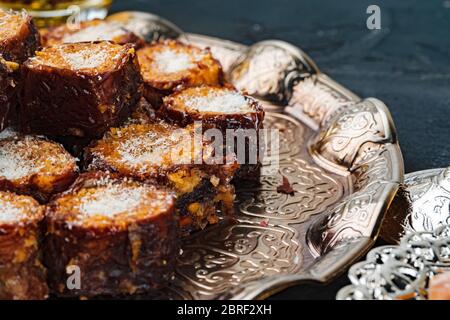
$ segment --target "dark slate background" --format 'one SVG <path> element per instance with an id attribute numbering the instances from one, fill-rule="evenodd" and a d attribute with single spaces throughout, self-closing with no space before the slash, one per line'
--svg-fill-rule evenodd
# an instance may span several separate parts
<path id="1" fill-rule="evenodd" d="M 394 118 L 404 158 L 406 172 L 450 165 L 450 129 L 449 125 L 450 97 L 450 0 L 405 0 L 401 1 L 329 0 L 318 1 L 294 0 L 178 0 L 115 0 L 111 11 L 136 10 L 152 12 L 170 20 L 185 31 L 206 34 L 248 44 L 267 39 L 281 39 L 299 46 L 315 60 L 321 70 L 362 97 L 377 97 L 387 104 Z M 305 285 L 289 289 L 273 297 L 283 299 L 333 299 L 338 289 L 348 282 L 344 276 L 327 286 Z M 381 7 L 381 31 L 371 31 L 366 28 L 366 9 L 371 3 Z"/>

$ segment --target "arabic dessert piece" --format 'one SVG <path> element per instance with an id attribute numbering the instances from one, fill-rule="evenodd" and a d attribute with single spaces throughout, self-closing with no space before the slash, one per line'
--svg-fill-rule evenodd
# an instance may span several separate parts
<path id="1" fill-rule="evenodd" d="M 17 102 L 17 93 L 20 79 L 18 71 L 20 67 L 19 64 L 12 62 L 4 60 L 0 54 L 0 131 L 4 130 L 11 123 L 12 119 L 15 114 Z"/>
<path id="2" fill-rule="evenodd" d="M 41 255 L 39 249 L 42 235 L 40 229 L 40 223 L 44 217 L 44 207 L 31 197 L 0 191 L 0 300 L 29 300 L 46 299 L 48 295 L 48 288 L 46 282 L 46 272 L 41 262 Z"/>
<path id="3" fill-rule="evenodd" d="M 53 136 L 66 136 L 80 138 L 99 138 L 111 127 L 116 126 L 126 119 L 134 109 L 141 96 L 141 77 L 135 51 L 131 44 L 120 45 L 105 41 L 101 42 L 93 42 L 66 44 L 49 47 L 37 52 L 35 57 L 31 58 L 25 62 L 22 69 L 23 85 L 20 96 L 20 117 L 21 127 L 24 132 L 42 134 Z"/>
<path id="4" fill-rule="evenodd" d="M 41 203 L 48 201 L 51 196 L 66 189 L 75 179 L 78 174 L 78 169 L 75 158 L 70 155 L 61 145 L 57 143 L 40 136 L 27 135 L 23 135 L 12 130 L 7 129 L 0 134 L 0 190 L 13 192 L 32 196 Z"/>
<path id="5" fill-rule="evenodd" d="M 171 192 L 124 178 L 119 178 L 108 173 L 98 172 L 83 173 L 68 190 L 54 198 L 47 207 L 46 214 L 47 233 L 45 245 L 45 262 L 48 269 L 48 280 L 50 288 L 59 296 L 119 296 L 151 292 L 164 286 L 173 276 L 174 264 L 179 251 L 176 220 L 174 214 L 174 199 Z M 68 270 L 75 270 L 81 277 L 81 286 L 73 282 L 71 287 L 67 286 Z"/>
<path id="6" fill-rule="evenodd" d="M 86 154 L 86 162 L 89 170 L 97 170 L 110 171 L 126 177 L 130 177 L 142 181 L 167 187 L 174 191 L 177 197 L 176 206 L 179 217 L 182 233 L 186 233 L 196 230 L 202 229 L 208 224 L 216 223 L 218 219 L 216 209 L 220 209 L 223 215 L 233 214 L 234 188 L 230 183 L 238 167 L 234 154 L 227 157 L 223 155 L 216 156 L 211 144 L 200 140 L 200 144 L 194 142 L 195 136 L 195 129 L 193 125 L 184 129 L 160 122 L 145 124 L 129 124 L 120 128 L 113 128 L 100 140 L 91 145 Z"/>
<path id="7" fill-rule="evenodd" d="M 30 16 L 24 12 L 8 11 L 0 9 L 0 55 L 2 55 L 5 60 L 18 63 L 22 63 L 30 57 L 34 55 L 35 51 L 40 47 L 40 37 L 37 29 L 34 25 Z"/>
<path id="8" fill-rule="evenodd" d="M 208 49 L 202 49 L 172 40 L 166 40 L 168 41 L 156 42 L 146 46 L 137 51 L 142 75 L 144 82 L 144 96 L 149 102 L 156 109 L 161 105 L 163 97 L 169 95 L 179 88 L 203 85 L 222 85 L 224 76 L 221 65 L 212 55 Z"/>
<path id="9" fill-rule="evenodd" d="M 181 90 L 163 99 L 163 105 L 158 111 L 158 116 L 169 122 L 183 127 L 196 122 L 201 124 L 202 128 L 205 132 L 209 129 L 216 129 L 220 130 L 223 144 L 226 152 L 236 154 L 241 165 L 236 177 L 244 179 L 258 177 L 258 172 L 262 158 L 260 146 L 262 142 L 260 131 L 263 127 L 263 122 L 265 114 L 261 104 L 256 100 L 239 92 L 232 87 L 200 86 Z M 221 138 L 214 131 L 210 130 L 208 134 L 215 139 Z"/>

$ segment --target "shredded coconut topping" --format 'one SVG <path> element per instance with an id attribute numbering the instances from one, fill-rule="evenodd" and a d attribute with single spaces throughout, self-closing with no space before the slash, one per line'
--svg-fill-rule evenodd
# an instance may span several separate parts
<path id="1" fill-rule="evenodd" d="M 17 207 L 14 203 L 1 199 L 0 202 L 0 223 L 9 223 L 18 221 L 26 217 L 26 212 L 22 209 L 24 208 Z"/>
<path id="2" fill-rule="evenodd" d="M 120 23 L 114 22 L 110 22 L 108 23 L 102 23 L 82 29 L 72 34 L 67 35 L 63 39 L 63 43 L 74 43 L 79 42 L 98 41 L 102 40 L 111 41 L 118 37 L 123 35 L 127 32 Z"/>
<path id="3" fill-rule="evenodd" d="M 209 112 L 232 113 L 245 113 L 253 111 L 245 97 L 241 93 L 225 90 L 221 90 L 213 91 L 211 90 L 207 95 L 203 96 L 196 96 L 190 95 L 186 97 L 183 97 L 184 103 L 189 109 L 195 110 L 199 112 Z"/>
<path id="4" fill-rule="evenodd" d="M 140 172 L 146 172 L 154 166 L 159 168 L 169 166 L 176 164 L 190 164 L 194 160 L 193 137 L 190 131 L 185 129 L 174 129 L 174 131 L 166 132 L 157 132 L 149 131 L 139 135 L 135 135 L 123 140 L 119 144 L 118 151 L 120 156 L 119 158 L 121 162 Z M 207 155 L 207 150 L 203 152 Z"/>
<path id="5" fill-rule="evenodd" d="M 124 52 L 122 46 L 107 42 L 95 43 L 80 43 L 64 44 L 51 47 L 47 47 L 42 50 L 37 52 L 35 57 L 30 58 L 29 61 L 36 66 L 42 65 L 41 64 L 57 68 L 68 68 L 74 70 L 78 70 L 83 69 L 99 71 L 103 69 L 107 70 L 112 66 L 117 64 L 119 60 L 123 56 Z"/>
<path id="6" fill-rule="evenodd" d="M 15 180 L 23 178 L 27 176 L 49 170 L 49 166 L 54 167 L 61 166 L 71 161 L 71 157 L 67 153 L 63 152 L 58 153 L 51 149 L 52 152 L 43 152 L 43 147 L 42 143 L 48 143 L 32 136 L 26 136 L 20 139 L 15 139 L 2 141 L 2 144 L 0 148 L 0 176 L 8 180 Z"/>
<path id="7" fill-rule="evenodd" d="M 71 68 L 76 69 L 82 69 L 97 68 L 104 64 L 108 58 L 108 54 L 101 50 L 94 50 L 91 48 L 88 50 L 81 50 L 77 52 L 70 53 L 66 52 L 61 52 L 61 56 L 64 58 L 66 63 L 70 65 Z"/>
<path id="8" fill-rule="evenodd" d="M 112 186 L 105 188 L 99 188 L 92 193 L 80 199 L 81 203 L 78 208 L 81 214 L 87 217 L 98 216 L 98 215 L 102 216 L 113 217 L 119 214 L 133 211 L 135 209 L 142 204 L 145 200 L 142 195 L 149 191 L 143 187 Z"/>
<path id="9" fill-rule="evenodd" d="M 158 164 L 162 162 L 161 149 L 166 147 L 164 143 L 164 139 L 159 139 L 153 140 L 148 138 L 148 136 L 143 136 L 141 140 L 137 138 L 128 140 L 120 145 L 119 152 L 125 162 L 129 164 L 134 165 L 145 163 L 152 164 Z"/>
<path id="10" fill-rule="evenodd" d="M 162 163 L 163 159 L 163 155 L 169 151 L 169 142 L 167 137 L 157 137 L 157 132 L 148 132 L 139 136 L 133 136 L 122 142 L 119 146 L 118 151 L 124 162 L 133 166 L 141 164 L 158 165 Z"/>
<path id="11" fill-rule="evenodd" d="M 166 48 L 160 52 L 156 52 L 154 56 L 155 66 L 160 72 L 165 73 L 174 73 L 193 68 L 197 65 L 195 64 L 202 59 L 202 55 L 192 53 L 190 54 L 186 52 L 180 52 L 173 50 L 169 48 Z"/>

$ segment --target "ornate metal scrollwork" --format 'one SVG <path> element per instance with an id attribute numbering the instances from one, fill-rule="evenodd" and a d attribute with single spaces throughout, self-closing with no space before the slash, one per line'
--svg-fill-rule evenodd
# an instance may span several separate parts
<path id="1" fill-rule="evenodd" d="M 395 299 L 426 299 L 426 290 L 427 280 L 435 274 L 450 269 L 450 226 L 446 225 L 431 232 L 417 232 L 411 233 L 403 238 L 399 246 L 390 246 L 378 247 L 369 253 L 366 260 L 356 264 L 350 268 L 349 275 L 352 285 L 345 287 L 338 292 L 337 299 L 346 299 L 388 300 Z"/>
<path id="2" fill-rule="evenodd" d="M 252 95 L 264 100 L 277 104 L 286 105 L 291 98 L 294 85 L 319 71 L 314 63 L 299 49 L 285 42 L 271 40 L 273 41 L 264 41 L 253 45 L 243 54 L 237 60 L 231 67 L 228 73 L 229 79 L 236 87 Z"/>

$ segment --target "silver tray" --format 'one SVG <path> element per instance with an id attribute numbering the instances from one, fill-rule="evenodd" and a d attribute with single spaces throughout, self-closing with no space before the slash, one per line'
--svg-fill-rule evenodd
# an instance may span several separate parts
<path id="1" fill-rule="evenodd" d="M 171 286 L 162 291 L 162 297 L 176 299 L 249 299 L 264 298 L 287 287 L 307 281 L 327 282 L 333 279 L 363 255 L 374 243 L 387 208 L 403 180 L 403 162 L 393 123 L 387 107 L 375 98 L 362 99 L 321 72 L 310 58 L 298 48 L 281 41 L 266 41 L 257 43 L 249 47 L 228 41 L 200 35 L 184 33 L 172 24 L 156 16 L 141 12 L 121 12 L 107 18 L 121 21 L 148 40 L 170 37 L 202 47 L 210 47 L 216 57 L 221 61 L 228 79 L 237 87 L 260 99 L 267 112 L 264 127 L 280 129 L 279 171 L 263 174 L 258 184 L 244 183 L 238 186 L 236 207 L 239 211 L 235 219 L 224 219 L 215 225 L 184 239 L 174 279 Z M 287 177 L 295 190 L 294 196 L 276 192 L 283 176 Z"/>
<path id="2" fill-rule="evenodd" d="M 450 168 L 444 168 L 432 169 L 410 173 L 405 176 L 405 180 L 389 209 L 386 220 L 381 231 L 381 235 L 387 242 L 398 245 L 400 238 L 413 232 L 431 232 L 440 227 L 450 224 Z"/>
<path id="3" fill-rule="evenodd" d="M 413 299 L 421 300 L 427 298 L 427 288 L 430 278 L 437 273 L 450 270 L 450 168 L 443 168 L 415 172 L 405 175 L 405 181 L 390 208 L 386 222 L 383 226 L 382 235 L 384 239 L 397 245 L 379 247 L 372 250 L 365 261 L 356 264 L 350 268 L 348 275 L 352 284 L 341 289 L 336 298 L 343 300 L 356 300 L 360 299 L 371 300 Z"/>
<path id="4" fill-rule="evenodd" d="M 353 284 L 343 288 L 338 292 L 337 299 L 342 300 L 392 300 L 397 299 L 422 300 L 427 298 L 427 289 L 430 278 L 439 272 L 450 271 L 450 224 L 429 232 L 425 231 L 408 233 L 397 246 L 384 246 L 373 249 L 367 256 L 367 260 L 356 264 L 349 269 L 349 277 Z"/>

